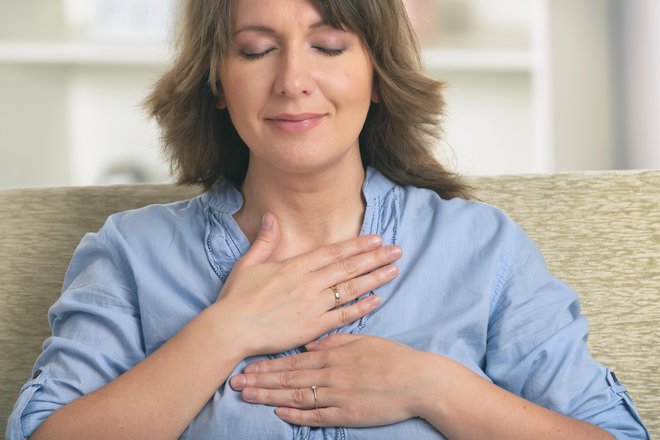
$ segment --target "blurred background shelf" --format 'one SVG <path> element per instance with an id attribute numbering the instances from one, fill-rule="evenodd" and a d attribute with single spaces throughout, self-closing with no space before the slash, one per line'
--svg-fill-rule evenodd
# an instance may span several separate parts
<path id="1" fill-rule="evenodd" d="M 0 42 L 0 64 L 10 65 L 15 64 L 49 64 L 56 65 L 60 64 L 137 66 L 154 66 L 158 67 L 166 64 L 169 57 L 169 49 L 166 44 L 150 43 L 136 44 L 132 45 L 119 43 L 63 42 L 56 43 L 50 42 L 37 42 L 33 41 L 19 42 Z"/>
<path id="2" fill-rule="evenodd" d="M 533 56 L 528 50 L 494 50 L 476 49 L 472 50 L 466 49 L 446 49 L 438 48 L 436 49 L 425 49 L 423 52 L 423 58 L 425 66 L 428 70 L 435 71 L 468 71 L 495 72 L 525 72 L 529 73 L 533 67 Z"/>
<path id="3" fill-rule="evenodd" d="M 644 44 L 660 58 L 660 21 L 642 7 L 659 9 L 655 0 L 497 0 L 405 0 L 423 49 L 423 62 L 429 74 L 446 82 L 447 113 L 444 119 L 445 136 L 437 154 L 458 172 L 470 174 L 495 174 L 654 166 L 655 151 L 630 152 L 630 144 L 660 145 L 660 131 L 647 115 L 660 114 L 660 102 L 643 100 L 660 93 L 656 77 L 660 77 L 660 62 L 638 50 Z M 123 181 L 169 181 L 168 165 L 160 158 L 158 129 L 140 108 L 140 103 L 169 62 L 168 36 L 173 18 L 173 0 L 9 0 L 0 3 L 0 187 L 112 183 Z M 643 79 L 631 68 L 643 60 Z M 628 39 L 633 27 L 636 39 Z"/>
<path id="4" fill-rule="evenodd" d="M 166 44 L 139 44 L 131 45 L 120 43 L 62 42 L 58 43 L 30 41 L 26 42 L 0 42 L 0 64 L 11 65 L 36 64 L 67 65 L 93 65 L 148 66 L 161 67 L 167 64 L 170 58 L 170 50 Z M 451 49 L 429 48 L 423 50 L 423 58 L 426 68 L 430 70 L 488 71 L 505 71 L 520 72 L 531 71 L 533 64 L 533 56 L 528 50 Z"/>

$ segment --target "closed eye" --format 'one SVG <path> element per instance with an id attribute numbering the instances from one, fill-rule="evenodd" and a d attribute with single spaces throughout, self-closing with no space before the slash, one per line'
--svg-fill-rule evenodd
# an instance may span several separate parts
<path id="1" fill-rule="evenodd" d="M 334 49 L 318 46 L 314 46 L 314 50 L 315 49 L 325 55 L 330 56 L 336 56 L 341 55 L 344 51 L 346 49 Z"/>
<path id="2" fill-rule="evenodd" d="M 275 49 L 271 48 L 264 51 L 256 53 L 253 53 L 242 51 L 240 53 L 242 57 L 248 60 L 256 60 L 262 58 L 269 53 Z"/>

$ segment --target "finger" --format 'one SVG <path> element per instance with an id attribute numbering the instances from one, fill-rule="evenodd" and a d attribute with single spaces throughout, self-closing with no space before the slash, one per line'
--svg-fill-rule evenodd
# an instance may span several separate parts
<path id="1" fill-rule="evenodd" d="M 395 245 L 389 245 L 373 250 L 369 252 L 353 256 L 327 266 L 317 271 L 319 278 L 319 282 L 326 286 L 336 285 L 390 264 L 399 259 L 402 255 L 402 251 L 400 247 Z"/>
<path id="2" fill-rule="evenodd" d="M 316 271 L 329 265 L 344 260 L 349 257 L 367 252 L 382 246 L 382 238 L 376 235 L 362 236 L 345 241 L 325 246 L 307 253 L 295 258 L 299 260 L 304 267 L 309 271 Z"/>
<path id="3" fill-rule="evenodd" d="M 367 274 L 338 284 L 328 289 L 323 290 L 322 294 L 328 299 L 329 309 L 349 303 L 363 295 L 374 290 L 397 277 L 399 273 L 398 267 L 391 264 L 378 269 Z"/>
<path id="4" fill-rule="evenodd" d="M 305 345 L 305 348 L 309 351 L 318 351 L 330 349 L 339 347 L 363 338 L 364 338 L 364 335 L 357 335 L 345 333 L 336 333 L 338 334 L 331 335 L 323 339 L 315 341 Z"/>
<path id="5" fill-rule="evenodd" d="M 280 235 L 279 232 L 279 224 L 276 216 L 272 213 L 266 212 L 263 217 L 260 230 L 254 242 L 243 258 L 240 260 L 239 264 L 253 265 L 265 262 L 272 254 L 279 242 Z"/>
<path id="6" fill-rule="evenodd" d="M 326 364 L 326 360 L 327 356 L 313 353 L 301 353 L 295 355 L 255 362 L 248 365 L 244 370 L 244 374 L 268 373 L 285 371 L 310 370 L 323 368 Z"/>
<path id="7" fill-rule="evenodd" d="M 236 391 L 241 391 L 249 388 L 272 389 L 270 390 L 281 389 L 310 388 L 313 385 L 325 385 L 324 373 L 317 369 L 309 370 L 284 370 L 277 372 L 267 373 L 251 374 L 247 373 L 235 376 L 230 379 L 230 386 Z"/>
<path id="8" fill-rule="evenodd" d="M 334 403 L 331 398 L 327 388 L 317 387 L 316 392 L 317 397 L 315 400 L 313 388 L 310 386 L 303 388 L 298 388 L 282 390 L 277 390 L 253 388 L 247 388 L 241 392 L 243 400 L 249 403 L 309 410 L 333 405 Z"/>
<path id="9" fill-rule="evenodd" d="M 380 305 L 380 295 L 371 295 L 366 298 L 359 301 L 349 306 L 340 307 L 330 310 L 321 316 L 320 320 L 324 326 L 325 332 L 328 332 L 334 329 L 342 327 L 361 318 L 362 317 L 370 313 Z"/>
<path id="10" fill-rule="evenodd" d="M 275 410 L 276 415 L 284 421 L 293 424 L 302 426 L 319 427 L 344 426 L 350 426 L 346 422 L 346 418 L 341 418 L 342 413 L 340 408 L 330 407 L 306 410 L 287 407 L 280 407 Z"/>

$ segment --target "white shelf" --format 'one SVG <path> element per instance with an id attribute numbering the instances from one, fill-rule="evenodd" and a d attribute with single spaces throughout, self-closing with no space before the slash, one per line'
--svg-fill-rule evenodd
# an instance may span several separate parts
<path id="1" fill-rule="evenodd" d="M 167 44 L 145 39 L 139 45 L 125 39 L 105 40 L 87 22 L 78 30 L 66 18 L 70 0 L 29 0 L 40 5 L 0 7 L 0 27 L 6 31 L 0 45 L 0 119 L 14 121 L 0 130 L 0 145 L 25 144 L 35 151 L 41 148 L 60 161 L 54 167 L 46 162 L 35 174 L 51 177 L 39 184 L 93 184 L 114 164 L 132 161 L 155 173 L 163 168 L 158 154 L 159 128 L 140 113 L 138 104 L 171 60 L 171 52 Z M 423 42 L 422 62 L 429 73 L 446 81 L 447 116 L 445 143 L 457 154 L 457 171 L 483 174 L 553 171 L 556 152 L 552 135 L 554 110 L 553 68 L 550 43 L 551 5 L 550 0 L 501 0 L 506 6 L 486 0 L 411 0 L 410 4 L 430 5 L 431 9 L 468 6 L 470 18 L 461 29 L 459 17 L 446 22 L 437 14 L 421 15 L 434 26 Z M 38 119 L 50 122 L 47 130 L 30 131 L 35 117 L 33 111 L 16 111 L 27 103 L 24 95 L 29 92 L 43 98 L 44 105 L 38 107 Z M 0 176 L 13 185 L 24 184 L 23 173 L 16 173 L 0 159 Z M 107 0 L 108 4 L 129 10 L 136 4 L 150 0 Z M 53 12 L 36 21 L 32 13 L 35 7 Z M 29 162 L 27 152 L 25 158 L 14 162 Z M 48 76 L 43 74 L 42 68 L 49 68 Z M 87 0 L 80 0 L 79 4 L 92 4 Z M 57 176 L 50 169 L 62 170 Z"/>
<path id="2" fill-rule="evenodd" d="M 163 44 L 136 44 L 130 45 L 126 44 L 84 43 L 65 42 L 61 43 L 29 42 L 22 42 L 4 43 L 0 42 L 0 64 L 39 64 L 112 65 L 159 66 L 165 64 L 169 57 L 169 48 Z"/>
<path id="3" fill-rule="evenodd" d="M 67 42 L 59 43 L 31 42 L 0 43 L 0 64 L 34 64 L 117 65 L 160 66 L 166 64 L 169 58 L 169 48 L 164 44 L 144 44 L 130 45 L 126 44 L 84 43 Z M 423 61 L 428 69 L 434 71 L 458 70 L 479 71 L 503 71 L 524 72 L 532 69 L 532 57 L 528 50 L 460 50 L 440 48 L 425 50 L 423 54 Z"/>
<path id="4" fill-rule="evenodd" d="M 431 71 L 446 71 L 450 70 L 455 71 L 463 70 L 474 71 L 484 71 L 488 72 L 497 71 L 527 72 L 531 71 L 533 65 L 531 52 L 524 50 L 455 50 L 438 48 L 440 49 L 428 49 L 423 52 L 423 61 L 427 69 Z"/>

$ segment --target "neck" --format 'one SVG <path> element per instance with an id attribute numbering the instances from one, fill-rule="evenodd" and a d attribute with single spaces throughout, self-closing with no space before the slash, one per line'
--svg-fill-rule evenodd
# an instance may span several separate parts
<path id="1" fill-rule="evenodd" d="M 359 160 L 341 170 L 330 169 L 310 174 L 288 174 L 263 168 L 252 161 L 241 189 L 245 203 L 234 217 L 250 242 L 254 242 L 260 227 L 261 219 L 265 212 L 272 212 L 279 219 L 281 239 L 273 259 L 284 259 L 309 251 L 324 245 L 352 238 L 358 235 L 362 225 L 365 206 L 361 189 L 366 175 Z"/>

